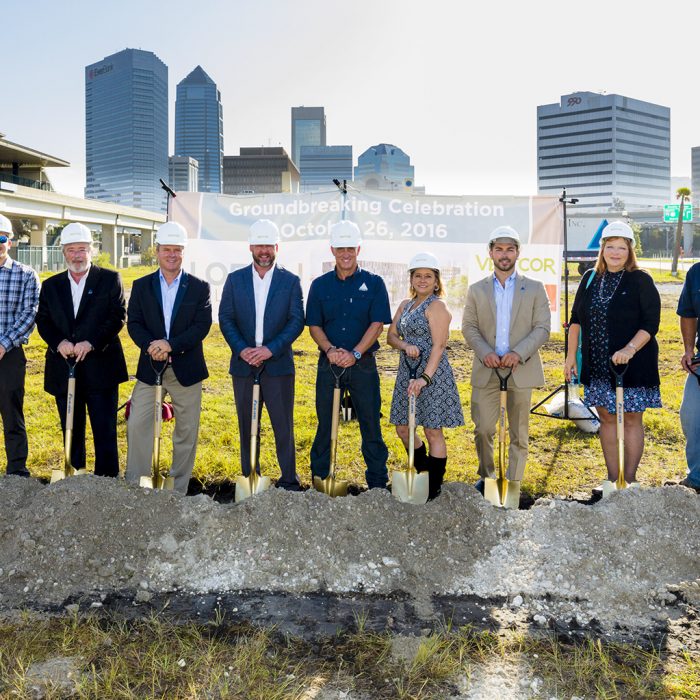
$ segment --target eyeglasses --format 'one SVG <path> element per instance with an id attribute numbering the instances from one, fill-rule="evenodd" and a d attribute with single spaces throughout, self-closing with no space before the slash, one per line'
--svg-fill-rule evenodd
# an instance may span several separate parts
<path id="1" fill-rule="evenodd" d="M 0 244 L 4 244 L 8 242 L 9 238 L 7 235 L 1 234 L 0 235 Z"/>

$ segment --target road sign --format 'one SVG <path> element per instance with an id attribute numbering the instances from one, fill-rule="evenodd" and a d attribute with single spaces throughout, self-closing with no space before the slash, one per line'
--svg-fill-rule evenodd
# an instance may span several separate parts
<path id="1" fill-rule="evenodd" d="M 679 204 L 666 204 L 662 207 L 664 211 L 663 218 L 664 223 L 670 223 L 678 221 L 680 206 Z M 683 211 L 683 222 L 692 222 L 693 218 L 692 204 L 685 204 Z"/>

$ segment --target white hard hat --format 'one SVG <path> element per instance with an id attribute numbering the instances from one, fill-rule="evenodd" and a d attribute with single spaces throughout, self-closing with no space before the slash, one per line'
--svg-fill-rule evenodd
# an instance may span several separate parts
<path id="1" fill-rule="evenodd" d="M 259 219 L 250 226 L 248 240 L 249 244 L 254 245 L 278 245 L 280 237 L 278 226 L 273 221 L 266 219 Z"/>
<path id="2" fill-rule="evenodd" d="M 509 226 L 499 226 L 491 232 L 488 241 L 489 245 L 496 240 L 504 238 L 512 239 L 519 248 L 520 244 L 520 238 L 518 232 L 513 228 Z"/>
<path id="3" fill-rule="evenodd" d="M 626 223 L 622 221 L 613 221 L 604 228 L 601 236 L 601 240 L 616 237 L 626 238 L 634 242 L 634 234 L 630 226 Z"/>
<path id="4" fill-rule="evenodd" d="M 4 215 L 0 214 L 0 233 L 7 234 L 11 239 L 13 236 L 13 230 L 11 221 Z"/>
<path id="5" fill-rule="evenodd" d="M 349 247 L 358 247 L 361 243 L 361 235 L 359 227 L 354 223 L 347 220 L 341 220 L 330 227 L 330 243 L 333 248 Z"/>
<path id="6" fill-rule="evenodd" d="M 425 268 L 434 270 L 439 272 L 441 268 L 440 264 L 436 256 L 429 252 L 422 252 L 413 256 L 409 263 L 409 272 L 419 268 Z"/>
<path id="7" fill-rule="evenodd" d="M 176 222 L 165 222 L 157 231 L 155 241 L 157 245 L 174 245 L 183 247 L 187 245 L 188 239 L 187 233 L 184 227 L 180 224 Z"/>
<path id="8" fill-rule="evenodd" d="M 65 245 L 73 243 L 92 243 L 92 235 L 89 228 L 83 224 L 79 223 L 70 223 L 62 229 L 60 237 L 60 245 Z"/>

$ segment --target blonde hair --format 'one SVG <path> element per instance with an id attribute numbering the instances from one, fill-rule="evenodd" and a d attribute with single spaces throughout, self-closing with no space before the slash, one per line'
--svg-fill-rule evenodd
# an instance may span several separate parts
<path id="1" fill-rule="evenodd" d="M 618 240 L 624 240 L 627 246 L 629 255 L 624 265 L 625 272 L 640 269 L 636 257 L 634 243 L 629 238 L 618 236 L 614 236 L 602 240 L 601 245 L 594 269 L 597 275 L 603 275 L 607 270 L 607 264 L 604 259 L 603 253 L 608 242 Z"/>
<path id="2" fill-rule="evenodd" d="M 438 297 L 442 297 L 444 294 L 444 290 L 439 270 L 434 269 L 430 268 L 425 269 L 431 269 L 434 274 L 436 278 L 436 285 L 437 289 L 432 293 Z M 409 294 L 411 299 L 415 299 L 417 296 L 417 294 L 411 283 L 409 286 Z M 416 270 L 409 270 L 409 280 L 412 280 L 413 275 Z M 421 269 L 420 267 L 415 269 Z"/>

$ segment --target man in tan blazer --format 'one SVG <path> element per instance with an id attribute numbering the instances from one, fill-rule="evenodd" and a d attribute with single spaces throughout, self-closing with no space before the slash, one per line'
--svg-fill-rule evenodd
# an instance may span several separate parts
<path id="1" fill-rule="evenodd" d="M 510 439 L 507 478 L 514 481 L 522 481 L 527 460 L 529 416 L 532 388 L 545 383 L 539 349 L 549 338 L 551 321 L 549 300 L 542 283 L 517 273 L 515 267 L 520 251 L 519 234 L 510 226 L 500 226 L 492 232 L 489 239 L 489 255 L 493 261 L 494 273 L 469 287 L 463 315 L 462 331 L 466 341 L 474 352 L 472 375 L 471 415 L 475 426 L 475 441 L 479 464 L 480 479 L 476 486 L 483 494 L 483 478 L 495 478 L 494 451 L 493 446 L 499 411 L 499 380 L 493 368 L 513 369 L 508 382 L 507 409 Z"/>

